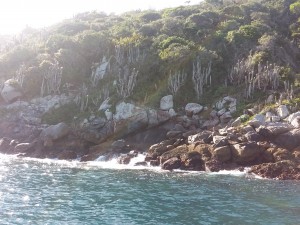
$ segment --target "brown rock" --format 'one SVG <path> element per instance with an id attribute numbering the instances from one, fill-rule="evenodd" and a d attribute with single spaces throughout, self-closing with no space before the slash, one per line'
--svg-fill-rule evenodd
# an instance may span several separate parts
<path id="1" fill-rule="evenodd" d="M 173 157 L 169 159 L 162 164 L 161 168 L 165 170 L 170 170 L 177 169 L 181 167 L 181 160 L 177 157 Z"/>
<path id="2" fill-rule="evenodd" d="M 254 142 L 245 142 L 247 143 L 236 144 L 231 146 L 231 150 L 233 157 L 234 162 L 242 164 L 252 163 L 253 161 L 257 160 L 262 153 L 262 149 Z"/>
<path id="3" fill-rule="evenodd" d="M 224 147 L 219 147 L 215 149 L 214 149 L 213 153 L 213 157 L 219 161 L 221 162 L 225 162 L 230 160 L 231 158 L 231 150 L 229 146 L 222 146 Z"/>
<path id="4" fill-rule="evenodd" d="M 63 160 L 72 160 L 77 158 L 77 156 L 76 152 L 69 150 L 65 150 L 59 154 L 58 159 Z"/>
<path id="5" fill-rule="evenodd" d="M 178 157 L 179 157 L 184 154 L 188 152 L 188 148 L 187 145 L 182 145 L 180 146 L 179 146 L 173 149 L 162 154 L 160 158 L 160 163 L 162 164 L 166 161 L 171 158 Z"/>
<path id="6" fill-rule="evenodd" d="M 251 172 L 263 177 L 268 178 L 283 180 L 300 180 L 300 169 L 295 162 L 288 160 L 283 160 L 285 161 L 281 161 L 273 163 L 266 163 L 258 165 L 252 166 L 250 171 L 248 172 Z"/>
<path id="7" fill-rule="evenodd" d="M 192 151 L 187 153 L 186 153 L 181 156 L 182 166 L 181 168 L 187 170 L 199 171 L 203 171 L 205 168 L 204 169 L 204 164 L 202 160 L 202 157 L 200 153 L 196 151 Z"/>

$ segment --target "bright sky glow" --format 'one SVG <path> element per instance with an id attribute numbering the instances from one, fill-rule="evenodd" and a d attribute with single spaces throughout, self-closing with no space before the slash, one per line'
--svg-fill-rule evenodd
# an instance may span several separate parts
<path id="1" fill-rule="evenodd" d="M 119 13 L 134 10 L 143 9 L 141 10 L 150 9 L 160 9 L 164 8 L 190 4 L 196 4 L 200 2 L 200 0 L 189 0 L 191 1 L 183 0 L 71 0 L 73 1 L 63 0 L 9 0 L 1 2 L 0 13 L 0 34 L 10 34 L 19 32 L 27 26 L 35 28 L 39 28 L 51 25 L 65 19 L 70 18 L 77 13 L 95 10 L 98 11 L 102 11 L 108 13 Z"/>

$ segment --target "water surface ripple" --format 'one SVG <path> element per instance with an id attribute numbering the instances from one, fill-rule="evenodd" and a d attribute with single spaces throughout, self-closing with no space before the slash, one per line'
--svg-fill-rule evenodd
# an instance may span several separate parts
<path id="1" fill-rule="evenodd" d="M 291 181 L 279 181 L 248 178 L 244 176 L 237 176 L 225 174 L 199 173 L 181 173 L 161 172 L 157 170 L 106 169 L 95 165 L 91 166 L 78 163 L 57 163 L 52 161 L 30 160 L 0 155 L 0 224 L 102 224 L 168 224 L 172 225 L 187 224 L 193 225 L 200 224 L 279 224 L 300 224 L 300 183 Z"/>

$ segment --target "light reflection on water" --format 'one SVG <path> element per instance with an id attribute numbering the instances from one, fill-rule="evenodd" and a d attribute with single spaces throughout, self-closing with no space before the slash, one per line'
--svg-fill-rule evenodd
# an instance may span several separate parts
<path id="1" fill-rule="evenodd" d="M 107 163 L 99 162 L 85 163 L 49 160 L 20 159 L 14 156 L 6 156 L 0 155 L 0 224 L 176 224 L 293 224 L 299 224 L 300 203 L 300 183 L 289 181 L 276 181 L 250 178 L 241 173 L 235 172 L 231 175 L 224 172 L 218 174 L 214 173 L 199 173 L 163 172 L 156 168 L 147 169 L 141 168 L 133 170 L 130 165 L 125 171 L 124 166 L 113 166 L 112 162 Z"/>

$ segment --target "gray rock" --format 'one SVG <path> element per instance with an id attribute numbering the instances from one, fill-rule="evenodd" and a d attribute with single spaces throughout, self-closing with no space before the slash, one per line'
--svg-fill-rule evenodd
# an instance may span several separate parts
<path id="1" fill-rule="evenodd" d="M 236 118 L 231 124 L 232 127 L 237 127 L 241 125 L 242 123 L 242 121 L 240 117 Z"/>
<path id="2" fill-rule="evenodd" d="M 277 109 L 277 113 L 279 117 L 283 119 L 287 117 L 290 114 L 288 109 L 286 105 L 280 105 Z"/>
<path id="3" fill-rule="evenodd" d="M 160 101 L 160 108 L 161 110 L 165 110 L 167 111 L 172 108 L 173 108 L 174 104 L 173 103 L 173 95 L 169 95 L 162 97 Z"/>
<path id="4" fill-rule="evenodd" d="M 153 109 L 149 109 L 148 112 L 148 123 L 149 127 L 155 126 L 159 124 L 158 118 L 157 111 Z"/>
<path id="5" fill-rule="evenodd" d="M 253 119 L 248 122 L 248 124 L 254 127 L 255 128 L 259 128 L 257 127 L 261 126 L 265 125 L 266 121 L 265 123 L 265 116 L 262 114 L 258 114 L 256 115 L 255 115 Z"/>
<path id="6" fill-rule="evenodd" d="M 56 140 L 64 137 L 68 135 L 70 131 L 70 129 L 66 124 L 62 122 L 63 123 L 55 124 L 57 125 L 52 125 L 46 128 L 41 132 L 40 137 L 41 139 L 45 141 L 46 140 Z"/>
<path id="7" fill-rule="evenodd" d="M 1 92 L 1 95 L 4 100 L 8 103 L 13 101 L 23 96 L 22 90 L 20 85 L 17 81 L 13 79 L 10 79 L 6 81 L 5 80 L 3 88 Z"/>
<path id="8" fill-rule="evenodd" d="M 173 108 L 171 108 L 171 110 L 170 108 L 168 112 L 171 117 L 175 117 L 177 114 Z"/>
<path id="9" fill-rule="evenodd" d="M 200 113 L 204 108 L 204 107 L 197 103 L 188 103 L 185 107 L 185 111 L 187 115 L 192 115 Z"/>
<path id="10" fill-rule="evenodd" d="M 229 122 L 232 118 L 232 116 L 230 112 L 225 112 L 224 114 L 220 116 L 220 122 L 223 124 L 225 124 Z"/>
<path id="11" fill-rule="evenodd" d="M 220 110 L 217 112 L 218 117 L 219 116 L 223 115 L 226 111 L 226 109 L 224 108 Z"/>

